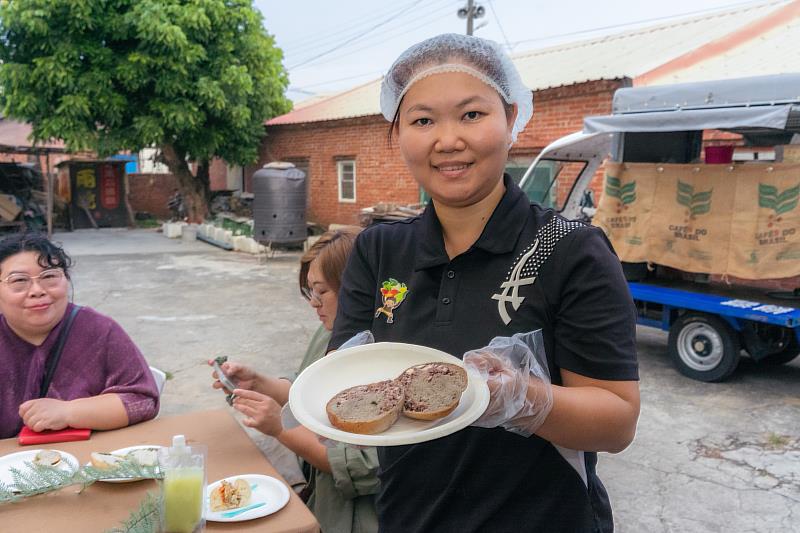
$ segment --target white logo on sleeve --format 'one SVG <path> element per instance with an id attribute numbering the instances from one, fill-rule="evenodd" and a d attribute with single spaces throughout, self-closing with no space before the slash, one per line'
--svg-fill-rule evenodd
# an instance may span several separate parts
<path id="1" fill-rule="evenodd" d="M 518 293 L 520 287 L 534 284 L 537 278 L 539 270 L 548 259 L 555 248 L 556 244 L 565 236 L 575 229 L 585 226 L 579 222 L 566 220 L 558 216 L 553 216 L 549 222 L 539 229 L 534 240 L 518 257 L 513 267 L 508 273 L 507 280 L 500 285 L 502 292 L 491 297 L 498 302 L 498 313 L 506 326 L 512 321 L 506 304 L 510 303 L 514 311 L 518 310 L 526 298 Z"/>
<path id="2" fill-rule="evenodd" d="M 518 293 L 520 287 L 526 285 L 530 285 L 535 282 L 536 276 L 522 277 L 525 274 L 531 273 L 524 268 L 529 259 L 533 256 L 538 247 L 539 239 L 536 239 L 527 252 L 525 252 L 515 265 L 509 275 L 509 279 L 501 284 L 502 294 L 493 294 L 492 299 L 498 300 L 498 312 L 505 325 L 509 325 L 511 318 L 505 304 L 510 303 L 515 311 L 518 310 L 525 298 Z"/>

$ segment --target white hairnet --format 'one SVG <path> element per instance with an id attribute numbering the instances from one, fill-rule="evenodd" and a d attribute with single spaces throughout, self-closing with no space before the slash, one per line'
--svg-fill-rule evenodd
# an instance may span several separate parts
<path id="1" fill-rule="evenodd" d="M 516 140 L 518 134 L 532 117 L 533 105 L 532 91 L 524 85 L 514 64 L 498 43 L 477 37 L 458 34 L 442 34 L 414 45 L 401 54 L 391 67 L 382 82 L 380 98 L 381 112 L 388 121 L 393 121 L 403 96 L 414 83 L 430 75 L 445 72 L 463 72 L 474 76 L 496 90 L 507 104 L 517 104 L 518 112 L 512 131 L 512 142 Z"/>

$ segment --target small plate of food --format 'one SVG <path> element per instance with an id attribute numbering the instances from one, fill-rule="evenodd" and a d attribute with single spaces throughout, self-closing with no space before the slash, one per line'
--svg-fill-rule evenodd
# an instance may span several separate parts
<path id="1" fill-rule="evenodd" d="M 91 459 L 87 466 L 91 465 L 99 470 L 108 470 L 114 468 L 119 462 L 134 460 L 143 466 L 156 466 L 158 463 L 158 452 L 162 447 L 158 445 L 137 445 L 123 448 L 109 452 L 92 452 L 90 456 Z M 123 483 L 134 482 L 140 480 L 139 478 L 108 478 L 108 479 L 99 480 L 110 483 Z"/>
<path id="2" fill-rule="evenodd" d="M 253 474 L 228 477 L 210 484 L 207 488 L 207 499 L 206 520 L 217 522 L 233 522 L 251 520 L 272 514 L 280 510 L 288 503 L 290 495 L 288 487 L 276 478 L 270 476 Z"/>
<path id="3" fill-rule="evenodd" d="M 77 470 L 79 462 L 76 457 L 64 451 L 49 449 L 35 449 L 10 454 L 0 457 L 0 483 L 13 490 L 15 489 L 14 480 L 11 471 L 12 468 L 22 471 L 26 468 L 26 463 L 38 464 L 56 467 L 67 472 L 73 473 Z"/>
<path id="4" fill-rule="evenodd" d="M 331 353 L 306 368 L 291 386 L 288 403 L 296 420 L 315 433 L 334 441 L 367 446 L 388 446 L 418 443 L 449 435 L 471 424 L 483 414 L 489 402 L 489 390 L 481 376 L 464 366 L 460 359 L 436 349 L 404 343 L 383 342 L 353 347 Z"/>

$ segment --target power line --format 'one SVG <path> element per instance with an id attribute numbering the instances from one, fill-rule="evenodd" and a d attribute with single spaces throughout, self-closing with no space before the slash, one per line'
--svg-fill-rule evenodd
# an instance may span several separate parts
<path id="1" fill-rule="evenodd" d="M 493 0 L 487 0 L 493 15 L 497 23 L 506 45 L 510 53 L 513 48 L 510 43 L 502 25 L 498 16 L 495 9 L 494 10 Z"/>
<path id="2" fill-rule="evenodd" d="M 347 22 L 342 29 L 332 32 L 319 34 L 315 37 L 306 38 L 292 42 L 287 43 L 281 47 L 288 54 L 296 55 L 300 54 L 329 45 L 344 38 L 345 39 L 364 32 L 364 29 L 385 18 L 386 9 L 382 9 L 371 14 L 359 16 L 357 23 Z M 407 9 L 415 3 L 415 0 L 410 0 L 402 9 Z"/>
<path id="3" fill-rule="evenodd" d="M 406 12 L 395 18 L 393 26 L 398 26 L 402 32 L 407 32 L 407 28 L 416 28 L 420 26 L 419 20 L 428 20 L 440 11 L 452 9 L 448 6 L 444 6 L 434 7 L 431 11 L 431 7 L 436 2 L 428 2 L 423 8 L 414 10 L 407 9 Z M 361 30 L 360 34 L 363 38 L 360 44 L 363 43 L 373 42 L 378 43 L 385 39 L 385 36 L 399 28 L 392 28 L 380 33 L 367 35 Z M 307 59 L 300 59 L 293 61 L 296 63 L 303 63 Z M 318 47 L 316 51 L 311 52 L 316 55 L 323 50 Z M 445 0 L 447 4 L 454 0 Z M 408 18 L 409 13 L 412 18 Z M 428 7 L 428 11 L 424 10 Z"/>
<path id="4" fill-rule="evenodd" d="M 435 23 L 443 18 L 451 16 L 451 6 L 447 6 L 436 11 L 447 11 L 443 15 L 433 18 L 429 15 L 426 22 L 414 25 L 414 29 L 419 29 L 429 25 Z M 329 63 L 369 48 L 373 46 L 373 42 L 369 42 L 365 43 L 361 43 L 362 46 L 350 49 L 345 52 L 328 59 Z M 378 36 L 384 43 L 391 39 L 400 35 L 405 36 L 407 32 L 405 27 L 391 30 Z"/>
<path id="5" fill-rule="evenodd" d="M 304 61 L 289 68 L 290 69 L 296 68 L 310 63 L 363 37 L 375 30 L 393 21 L 399 15 L 405 12 L 409 9 L 419 4 L 425 0 L 418 0 L 406 8 L 404 8 L 398 13 L 387 18 L 381 22 L 373 26 L 363 33 L 348 39 L 333 47 Z"/>
<path id="6" fill-rule="evenodd" d="M 311 88 L 335 83 L 359 78 L 363 78 L 369 76 L 378 76 L 382 74 L 382 71 L 371 71 L 371 72 L 334 79 L 301 86 L 293 88 L 290 85 L 289 90 L 295 90 L 300 91 Z"/>

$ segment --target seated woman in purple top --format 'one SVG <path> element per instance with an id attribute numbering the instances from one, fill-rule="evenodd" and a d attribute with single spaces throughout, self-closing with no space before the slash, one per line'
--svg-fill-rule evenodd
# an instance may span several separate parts
<path id="1" fill-rule="evenodd" d="M 40 234 L 15 234 L 0 241 L 0 384 L 0 439 L 15 436 L 24 424 L 34 431 L 55 430 L 70 427 L 105 430 L 118 428 L 153 418 L 159 410 L 159 395 L 154 379 L 142 354 L 120 326 L 111 319 L 89 308 L 80 308 L 74 318 L 45 397 L 39 398 L 47 363 L 66 320 L 74 306 L 68 301 L 70 257 L 62 249 Z"/>

